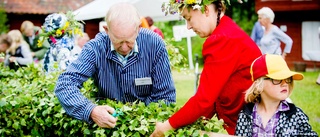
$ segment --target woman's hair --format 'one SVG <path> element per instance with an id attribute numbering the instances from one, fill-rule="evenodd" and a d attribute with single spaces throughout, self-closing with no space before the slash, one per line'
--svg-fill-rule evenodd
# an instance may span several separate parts
<path id="1" fill-rule="evenodd" d="M 10 48 L 9 47 L 8 52 L 12 55 L 14 55 L 16 51 L 17 48 L 21 46 L 21 44 L 23 44 L 28 45 L 23 38 L 23 37 L 20 31 L 18 30 L 12 30 L 8 32 L 8 36 L 11 38 L 12 42 Z"/>
<path id="2" fill-rule="evenodd" d="M 111 21 L 117 20 L 120 21 L 121 24 L 125 24 L 128 26 L 132 25 L 136 26 L 137 31 L 141 23 L 140 16 L 137 10 L 133 5 L 126 3 L 121 2 L 111 7 L 106 15 L 105 19 L 108 29 L 110 27 Z"/>
<path id="3" fill-rule="evenodd" d="M 225 0 L 218 0 L 214 2 L 213 3 L 216 8 L 217 13 L 218 11 L 217 18 L 217 22 L 216 26 L 218 26 L 220 22 L 220 18 L 221 12 L 225 12 L 226 8 L 224 1 Z"/>
<path id="4" fill-rule="evenodd" d="M 248 103 L 253 103 L 260 102 L 261 100 L 261 93 L 263 92 L 264 84 L 264 78 L 266 77 L 261 77 L 257 79 L 256 79 L 248 90 L 246 90 L 245 97 L 245 101 Z M 294 83 L 293 79 L 292 81 L 289 85 L 289 97 L 291 94 L 293 89 Z"/>
<path id="5" fill-rule="evenodd" d="M 273 23 L 275 16 L 274 12 L 272 11 L 273 10 L 268 7 L 264 7 L 257 11 L 258 14 L 270 19 L 270 22 Z"/>
<path id="6" fill-rule="evenodd" d="M 147 20 L 147 21 L 150 27 L 151 26 L 155 23 L 154 22 L 153 19 L 150 17 L 148 16 L 144 18 Z"/>
<path id="7" fill-rule="evenodd" d="M 20 31 L 23 33 L 25 33 L 26 30 L 33 29 L 34 28 L 34 24 L 30 21 L 27 20 L 25 21 L 21 24 Z"/>
<path id="8" fill-rule="evenodd" d="M 211 3 L 214 5 L 215 9 L 217 12 L 217 22 L 216 26 L 219 26 L 217 25 L 221 22 L 220 21 L 221 12 L 225 12 L 226 10 L 225 0 L 217 0 Z M 196 4 L 190 4 L 186 6 L 188 9 L 188 10 L 192 10 L 194 5 Z M 180 4 L 179 10 L 182 11 L 185 6 L 182 4 L 181 6 Z"/>

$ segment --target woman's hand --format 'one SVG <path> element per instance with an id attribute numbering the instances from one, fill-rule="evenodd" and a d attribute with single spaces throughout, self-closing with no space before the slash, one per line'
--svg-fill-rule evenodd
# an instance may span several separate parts
<path id="1" fill-rule="evenodd" d="M 164 133 L 170 130 L 174 130 L 174 129 L 170 124 L 168 120 L 163 123 L 161 122 L 157 122 L 156 124 L 155 131 L 149 136 L 152 137 L 164 137 Z"/>

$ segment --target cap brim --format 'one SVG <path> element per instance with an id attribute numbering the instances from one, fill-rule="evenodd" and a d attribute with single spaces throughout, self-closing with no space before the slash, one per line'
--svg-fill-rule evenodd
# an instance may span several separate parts
<path id="1" fill-rule="evenodd" d="M 265 75 L 268 77 L 274 79 L 280 80 L 288 78 L 292 76 L 293 78 L 293 80 L 302 80 L 304 78 L 303 74 L 297 72 L 287 71 L 281 71 L 271 74 Z"/>

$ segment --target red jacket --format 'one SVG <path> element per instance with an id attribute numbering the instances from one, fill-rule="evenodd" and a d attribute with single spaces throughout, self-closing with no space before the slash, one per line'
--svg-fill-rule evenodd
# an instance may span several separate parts
<path id="1" fill-rule="evenodd" d="M 188 102 L 168 120 L 172 127 L 177 128 L 193 123 L 202 116 L 210 118 L 215 114 L 217 114 L 218 118 L 224 120 L 225 124 L 225 128 L 229 134 L 234 134 L 239 112 L 243 108 L 245 91 L 250 87 L 252 83 L 250 75 L 250 66 L 254 59 L 255 59 L 261 55 L 260 50 L 251 38 L 227 16 L 222 16 L 220 23 L 204 43 L 202 52 L 204 59 L 204 67 L 200 79 L 200 83 L 196 94 L 188 100 Z"/>

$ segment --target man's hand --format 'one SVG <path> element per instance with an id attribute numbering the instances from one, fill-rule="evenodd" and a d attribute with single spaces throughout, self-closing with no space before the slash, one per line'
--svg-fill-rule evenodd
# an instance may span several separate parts
<path id="1" fill-rule="evenodd" d="M 111 114 L 115 111 L 114 108 L 111 107 L 107 105 L 103 105 L 105 106 L 96 106 L 92 111 L 90 116 L 95 123 L 100 127 L 107 128 L 114 128 L 116 125 L 117 118 L 113 117 Z"/>
<path id="2" fill-rule="evenodd" d="M 154 132 L 149 136 L 151 137 L 164 137 L 164 133 L 170 130 L 173 130 L 174 129 L 170 124 L 168 120 L 163 123 L 159 122 L 156 123 L 156 127 Z"/>

